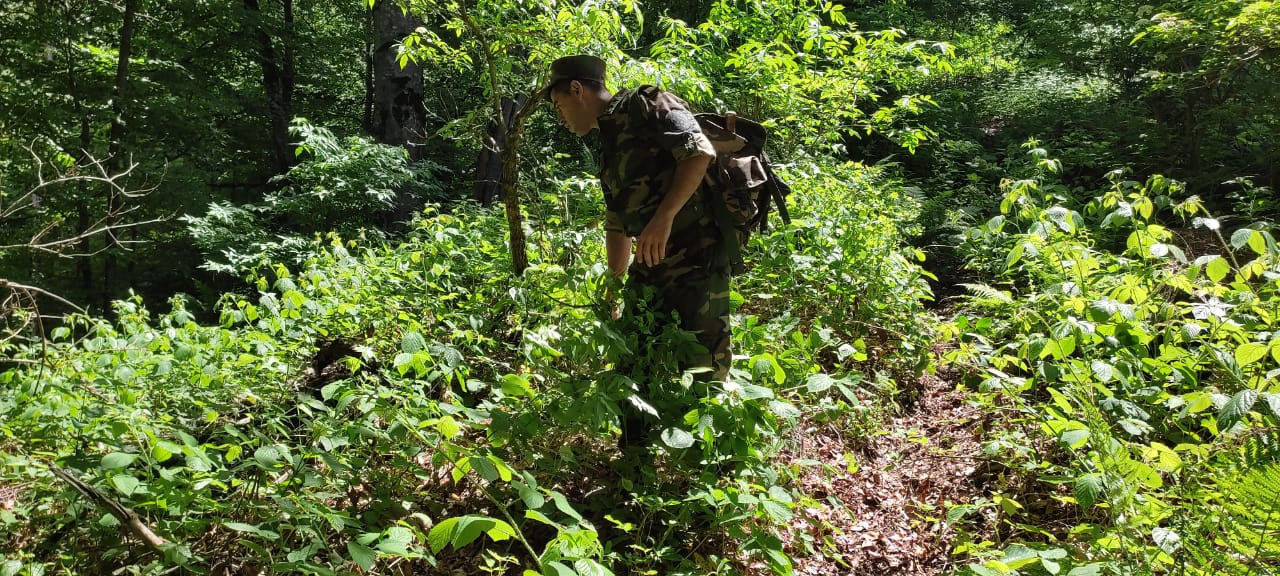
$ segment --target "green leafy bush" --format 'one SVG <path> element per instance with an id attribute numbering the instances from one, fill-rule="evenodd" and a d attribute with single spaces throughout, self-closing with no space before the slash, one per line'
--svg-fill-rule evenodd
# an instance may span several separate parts
<path id="1" fill-rule="evenodd" d="M 261 203 L 233 204 L 225 201 L 211 204 L 204 216 L 184 216 L 189 232 L 207 258 L 204 268 L 234 273 L 266 254 L 280 261 L 298 263 L 304 259 L 314 233 L 336 232 L 345 236 L 369 235 L 374 239 L 379 239 L 395 218 L 408 219 L 413 208 L 427 201 L 440 200 L 442 190 L 436 177 L 443 168 L 427 161 L 411 163 L 405 148 L 377 143 L 366 137 L 339 138 L 329 130 L 298 118 L 290 130 L 298 138 L 297 153 L 302 160 L 287 173 L 274 179 L 277 189 L 267 194 Z"/>
<path id="2" fill-rule="evenodd" d="M 1275 552 L 1262 545 L 1247 553 L 1239 544 L 1277 533 L 1280 521 L 1220 523 L 1230 536 L 1217 537 L 1200 527 L 1203 519 L 1239 518 L 1240 510 L 1214 495 L 1276 462 L 1231 456 L 1233 451 L 1280 423 L 1280 339 L 1275 338 L 1280 308 L 1280 252 L 1267 224 L 1259 224 L 1224 235 L 1220 221 L 1207 214 L 1196 196 L 1181 198 L 1181 184 L 1156 175 L 1140 183 L 1113 172 L 1110 187 L 1089 198 L 1054 181 L 1059 164 L 1034 148 L 1041 173 L 1007 184 L 1000 214 L 968 232 L 965 248 L 972 264 L 998 284 L 972 286 L 969 309 L 946 328 L 959 341 L 949 359 L 967 367 L 985 402 L 1015 409 L 1011 424 L 989 440 L 992 453 L 1008 457 L 1019 474 L 1047 484 L 1057 510 L 1075 510 L 1068 533 L 1031 529 L 1036 520 L 1016 507 L 1008 509 L 1010 526 L 1027 532 L 1026 540 L 993 554 L 993 542 L 969 542 L 961 550 L 981 560 L 969 568 L 978 574 L 1058 572 L 1072 566 L 1128 574 L 1177 571 L 1255 573 Z M 1245 509 L 1274 507 L 1260 492 L 1238 491 Z M 1182 545 L 1202 551 L 1195 559 L 1174 552 Z M 1232 557 L 1212 570 L 1201 559 Z M 1045 549 L 1069 551 L 1068 558 L 1045 556 Z"/>
<path id="3" fill-rule="evenodd" d="M 532 205 L 531 268 L 521 277 L 510 277 L 501 212 L 460 205 L 447 215 L 429 207 L 403 242 L 349 241 L 332 234 L 325 244 L 309 243 L 295 265 L 266 256 L 247 268 L 251 293 L 224 295 L 217 325 L 197 324 L 179 297 L 166 314 L 153 314 L 137 299 L 117 303 L 117 320 L 71 317 L 45 344 L 18 345 L 0 378 L 0 484 L 24 486 L 17 508 L 0 513 L 14 570 L 102 573 L 119 568 L 154 574 L 180 564 L 199 569 L 231 564 L 284 573 L 340 574 L 397 564 L 427 571 L 432 564 L 460 562 L 497 573 L 519 566 L 540 574 L 606 574 L 619 569 L 691 574 L 730 569 L 754 558 L 785 575 L 793 565 L 782 539 L 794 507 L 807 501 L 791 482 L 799 467 L 774 460 L 811 404 L 824 420 L 857 429 L 875 423 L 861 402 L 873 394 L 892 401 L 897 376 L 923 364 L 922 273 L 897 242 L 914 206 L 895 182 L 874 171 L 815 164 L 793 168 L 792 179 L 802 191 L 794 214 L 803 225 L 775 229 L 755 239 L 752 272 L 737 282 L 734 383 L 711 388 L 674 369 L 691 336 L 673 329 L 648 342 L 626 326 L 651 321 L 643 310 L 630 310 L 621 323 L 610 320 L 606 294 L 620 288 L 603 266 L 603 232 L 563 225 L 590 221 L 588 196 L 538 198 Z M 50 471 L 54 463 L 135 512 L 170 544 L 151 551 L 130 544 L 118 520 L 71 493 Z M 660 423 L 653 447 L 630 461 L 611 448 L 622 402 L 650 410 Z M 652 383 L 645 393 L 623 365 L 640 366 Z M 685 539 L 690 524 L 705 527 L 707 541 Z M 57 553 L 24 543 L 59 539 Z"/>

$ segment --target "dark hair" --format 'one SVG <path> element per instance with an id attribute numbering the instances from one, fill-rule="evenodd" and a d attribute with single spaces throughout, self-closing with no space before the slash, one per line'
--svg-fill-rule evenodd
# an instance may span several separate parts
<path id="1" fill-rule="evenodd" d="M 566 78 L 558 81 L 552 85 L 550 92 L 561 93 L 566 93 L 571 83 L 576 80 L 584 87 L 598 92 L 604 90 L 604 84 L 594 79 L 588 79 Z"/>

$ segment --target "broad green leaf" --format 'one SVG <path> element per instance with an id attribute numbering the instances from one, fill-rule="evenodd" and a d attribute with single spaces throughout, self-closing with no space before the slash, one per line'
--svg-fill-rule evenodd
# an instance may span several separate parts
<path id="1" fill-rule="evenodd" d="M 473 456 L 468 458 L 472 469 L 476 471 L 484 480 L 491 482 L 497 481 L 499 477 L 498 469 L 486 458 L 482 456 Z"/>
<path id="2" fill-rule="evenodd" d="M 500 387 L 503 393 L 509 396 L 521 396 L 532 397 L 536 394 L 528 379 L 523 376 L 515 374 L 505 374 L 502 378 Z"/>
<path id="3" fill-rule="evenodd" d="M 1019 242 L 1012 248 L 1006 258 L 1005 267 L 1006 270 L 1011 269 L 1021 258 L 1024 252 L 1026 244 L 1023 242 Z"/>
<path id="4" fill-rule="evenodd" d="M 536 510 L 526 510 L 525 517 L 554 527 L 561 528 L 562 526 L 558 523 L 552 520 L 544 514 Z"/>
<path id="5" fill-rule="evenodd" d="M 818 393 L 823 392 L 831 388 L 834 383 L 834 381 L 829 375 L 821 373 L 810 375 L 807 382 L 807 389 L 809 393 Z"/>
<path id="6" fill-rule="evenodd" d="M 158 443 L 152 446 L 151 453 L 152 458 L 161 463 L 165 462 L 171 458 L 176 453 L 168 449 L 163 443 Z"/>
<path id="7" fill-rule="evenodd" d="M 1249 243 L 1252 234 L 1255 230 L 1247 229 L 1239 229 L 1234 232 L 1231 237 L 1230 242 L 1233 248 L 1238 249 Z"/>
<path id="8" fill-rule="evenodd" d="M 415 331 L 409 331 L 403 337 L 401 343 L 401 351 L 408 354 L 414 354 L 426 348 L 426 341 L 422 335 Z"/>
<path id="9" fill-rule="evenodd" d="M 109 470 L 123 468 L 129 466 L 136 458 L 137 455 L 119 452 L 112 452 L 102 458 L 100 466 L 104 469 Z"/>
<path id="10" fill-rule="evenodd" d="M 1260 396 L 1266 403 L 1275 417 L 1280 418 L 1280 394 L 1274 393 L 1265 393 Z"/>
<path id="11" fill-rule="evenodd" d="M 1087 474 L 1076 479 L 1074 486 L 1074 493 L 1077 501 L 1083 509 L 1090 509 L 1093 505 L 1103 493 L 1103 484 L 1100 476 L 1096 474 Z"/>
<path id="12" fill-rule="evenodd" d="M 132 496 L 142 484 L 140 480 L 130 475 L 124 474 L 117 474 L 111 477 L 111 484 L 122 494 L 126 496 Z"/>
<path id="13" fill-rule="evenodd" d="M 363 570 L 368 571 L 372 569 L 376 562 L 377 553 L 369 547 L 354 541 L 347 542 L 347 549 L 353 560 Z"/>
<path id="14" fill-rule="evenodd" d="M 1154 442 L 1144 450 L 1144 456 L 1148 461 L 1152 461 L 1157 469 L 1163 472 L 1172 473 L 1177 471 L 1182 467 L 1183 462 L 1180 456 L 1167 446 L 1158 442 Z"/>
<path id="15" fill-rule="evenodd" d="M 578 576 L 573 569 L 562 563 L 557 561 L 550 561 L 544 566 L 543 575 L 546 576 Z"/>
<path id="16" fill-rule="evenodd" d="M 222 525 L 227 528 L 239 532 L 256 533 L 260 532 L 257 526 L 249 524 L 237 522 L 224 522 Z"/>
<path id="17" fill-rule="evenodd" d="M 461 428 L 451 416 L 447 416 L 447 415 L 440 418 L 436 423 L 437 431 L 446 439 L 451 439 L 461 432 Z"/>
<path id="18" fill-rule="evenodd" d="M 1268 354 L 1268 349 L 1267 345 L 1256 342 L 1247 342 L 1237 347 L 1234 354 L 1235 359 L 1237 363 L 1241 368 L 1258 361 L 1264 358 Z"/>
<path id="19" fill-rule="evenodd" d="M 792 518 L 793 514 L 791 510 L 783 504 L 767 499 L 760 501 L 760 505 L 766 513 L 771 521 L 778 524 L 785 524 Z"/>
<path id="20" fill-rule="evenodd" d="M 1008 573 L 1007 571 L 1003 572 L 978 564 L 970 564 L 966 567 L 975 574 L 979 576 L 1002 576 Z"/>
<path id="21" fill-rule="evenodd" d="M 1266 240 L 1264 235 L 1261 231 L 1255 230 L 1252 231 L 1248 240 L 1248 245 L 1257 255 L 1265 255 L 1267 252 Z"/>
<path id="22" fill-rule="evenodd" d="M 557 509 L 568 516 L 579 522 L 583 522 L 583 518 L 569 503 L 565 496 L 561 493 L 557 491 L 551 491 L 550 496 Z"/>
<path id="23" fill-rule="evenodd" d="M 1091 370 L 1098 379 L 1101 382 L 1105 383 L 1111 381 L 1114 375 L 1114 368 L 1112 365 L 1100 360 L 1094 360 L 1091 364 Z"/>
<path id="24" fill-rule="evenodd" d="M 257 449 L 254 454 L 254 458 L 260 466 L 266 469 L 272 469 L 278 464 L 281 456 L 279 450 L 274 446 L 263 446 Z"/>
<path id="25" fill-rule="evenodd" d="M 1218 416 L 1218 426 L 1220 431 L 1225 431 L 1241 420 L 1252 408 L 1258 399 L 1258 391 L 1251 389 L 1245 389 L 1236 393 L 1220 410 Z"/>
<path id="26" fill-rule="evenodd" d="M 772 389 L 766 387 L 753 384 L 744 384 L 742 387 L 742 395 L 745 400 L 754 400 L 774 397 L 774 393 Z"/>
<path id="27" fill-rule="evenodd" d="M 1039 354 L 1039 358 L 1044 359 L 1050 356 L 1058 360 L 1064 359 L 1071 355 L 1075 349 L 1075 339 L 1072 335 L 1065 338 L 1048 340 L 1044 347 Z"/>
<path id="28" fill-rule="evenodd" d="M 1215 282 L 1219 282 L 1225 278 L 1231 271 L 1231 267 L 1225 258 L 1218 256 L 1209 262 L 1205 268 L 1208 278 Z"/>
<path id="29" fill-rule="evenodd" d="M 472 515 L 460 517 L 452 534 L 451 543 L 455 549 L 460 549 L 472 543 L 482 534 L 489 533 L 492 537 L 494 528 L 500 521 L 488 517 Z M 498 530 L 499 537 L 495 537 L 494 540 L 506 540 L 512 533 L 509 529 L 505 531 Z"/>
<path id="30" fill-rule="evenodd" d="M 406 352 L 401 352 L 394 357 L 393 362 L 393 367 L 397 370 L 400 375 L 403 375 L 413 368 L 414 362 L 414 354 Z"/>
<path id="31" fill-rule="evenodd" d="M 1009 546 L 1004 550 L 1004 554 L 999 560 L 1012 569 L 1017 569 L 1035 563 L 1039 561 L 1039 556 L 1035 550 L 1020 544 L 1014 544 Z"/>
<path id="32" fill-rule="evenodd" d="M 400 526 L 393 526 L 387 530 L 384 536 L 379 542 L 377 546 L 377 550 L 384 553 L 395 555 L 404 555 L 408 553 L 408 547 L 413 543 L 414 537 L 412 532 L 407 528 Z"/>
<path id="33" fill-rule="evenodd" d="M 661 434 L 661 438 L 664 443 L 671 448 L 682 449 L 691 447 L 694 443 L 694 437 L 688 432 L 682 429 L 674 427 L 668 427 Z"/>
<path id="34" fill-rule="evenodd" d="M 448 518 L 434 525 L 428 533 L 428 545 L 433 553 L 438 553 L 446 547 L 452 539 L 454 530 L 458 522 L 458 518 Z"/>
<path id="35" fill-rule="evenodd" d="M 1040 550 L 1037 552 L 1040 558 L 1055 560 L 1066 558 L 1068 556 L 1068 552 L 1061 548 L 1048 548 L 1050 549 Z"/>
<path id="36" fill-rule="evenodd" d="M 1175 553 L 1181 545 L 1181 537 L 1175 531 L 1162 527 L 1155 527 L 1152 531 L 1152 538 L 1160 549 L 1166 553 L 1171 555 Z"/>
<path id="37" fill-rule="evenodd" d="M 574 561 L 574 567 L 578 574 L 582 576 L 613 576 L 613 572 L 608 569 L 594 560 L 587 558 Z"/>
<path id="38" fill-rule="evenodd" d="M 520 481 L 516 481 L 511 484 L 516 488 L 517 492 L 527 508 L 532 509 L 537 509 L 542 507 L 545 503 L 545 498 L 535 489 Z"/>
<path id="39" fill-rule="evenodd" d="M 1067 430 L 1061 433 L 1059 439 L 1060 444 L 1071 449 L 1079 449 L 1085 445 L 1090 435 L 1089 429 L 1076 429 L 1074 430 Z"/>
<path id="40" fill-rule="evenodd" d="M 772 400 L 769 402 L 770 410 L 780 418 L 787 421 L 796 421 L 802 414 L 800 410 L 790 403 L 779 400 Z"/>

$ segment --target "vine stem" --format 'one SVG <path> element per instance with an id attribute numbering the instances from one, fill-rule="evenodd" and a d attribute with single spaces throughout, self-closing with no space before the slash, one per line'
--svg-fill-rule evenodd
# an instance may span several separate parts
<path id="1" fill-rule="evenodd" d="M 539 556 L 518 527 L 516 522 L 506 506 L 497 500 L 490 492 L 487 487 L 481 486 L 481 490 L 484 494 L 498 509 L 506 519 L 512 528 L 515 537 L 524 547 L 536 565 L 540 565 Z"/>

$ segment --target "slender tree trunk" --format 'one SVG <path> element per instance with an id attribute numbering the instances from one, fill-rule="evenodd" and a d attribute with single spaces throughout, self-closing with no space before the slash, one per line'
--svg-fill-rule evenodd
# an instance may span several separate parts
<path id="1" fill-rule="evenodd" d="M 292 0 L 281 0 L 284 12 L 286 31 L 282 57 L 278 56 L 275 43 L 264 24 L 258 0 L 244 0 L 244 4 L 255 20 L 253 34 L 259 45 L 259 58 L 262 68 L 263 87 L 266 92 L 273 154 L 276 172 L 282 174 L 288 171 L 294 163 L 294 155 L 288 131 L 292 118 L 291 99 L 294 82 L 294 69 L 292 43 L 292 29 L 293 19 Z"/>
<path id="2" fill-rule="evenodd" d="M 487 206 L 497 199 L 501 197 L 504 170 L 503 155 L 507 147 L 507 136 L 502 127 L 511 125 L 516 107 L 516 102 L 509 98 L 504 97 L 501 102 L 501 119 L 497 118 L 491 119 L 487 125 L 480 150 L 478 154 L 474 173 L 473 198 L 482 205 Z"/>
<path id="3" fill-rule="evenodd" d="M 366 133 L 373 134 L 374 128 L 374 44 L 368 44 L 365 57 L 366 63 L 364 77 L 365 90 L 362 125 Z"/>
<path id="4" fill-rule="evenodd" d="M 123 151 L 122 142 L 126 125 L 124 120 L 130 59 L 132 51 L 135 18 L 139 7 L 139 0 L 125 0 L 122 26 L 121 26 L 116 74 L 111 103 L 113 117 L 109 135 L 109 150 L 105 165 L 108 174 L 115 175 L 121 172 Z M 103 285 L 103 309 L 108 311 L 110 299 L 114 296 L 117 270 L 117 253 L 120 245 L 113 233 L 108 233 L 106 237 L 107 249 L 104 254 Z M 116 214 L 120 207 L 119 200 L 111 187 L 106 187 L 106 207 L 108 216 Z"/>
<path id="5" fill-rule="evenodd" d="M 89 112 L 85 110 L 78 93 L 76 62 L 73 39 L 71 32 L 77 29 L 74 23 L 74 10 L 70 0 L 62 2 L 63 16 L 66 26 L 63 49 L 66 66 L 65 72 L 67 93 L 71 96 L 74 109 L 80 120 L 79 150 L 74 154 L 77 165 L 81 166 L 88 160 L 92 143 L 91 119 Z M 91 225 L 90 192 L 86 182 L 82 180 L 76 184 L 75 206 L 77 218 L 76 228 L 78 235 L 88 231 Z M 87 304 L 95 300 L 95 284 L 93 274 L 93 263 L 90 257 L 84 256 L 76 260 L 77 275 L 84 300 Z M 76 246 L 78 253 L 87 255 L 92 253 L 91 238 L 84 234 Z"/>
<path id="6" fill-rule="evenodd" d="M 514 275 L 520 276 L 528 266 L 528 256 L 518 193 L 519 175 L 519 147 L 522 140 L 524 123 L 527 118 L 537 107 L 539 101 L 528 99 L 524 94 L 516 98 L 511 121 L 506 123 L 506 146 L 502 152 L 502 191 L 508 223 Z"/>
<path id="7" fill-rule="evenodd" d="M 423 101 L 424 89 L 423 71 L 419 65 L 408 59 L 401 60 L 396 46 L 422 23 L 410 12 L 406 15 L 397 3 L 390 0 L 379 0 L 372 9 L 374 39 L 373 58 L 373 107 L 371 136 L 383 143 L 407 147 L 411 161 L 421 159 L 424 153 L 420 144 L 425 140 L 426 112 Z"/>

